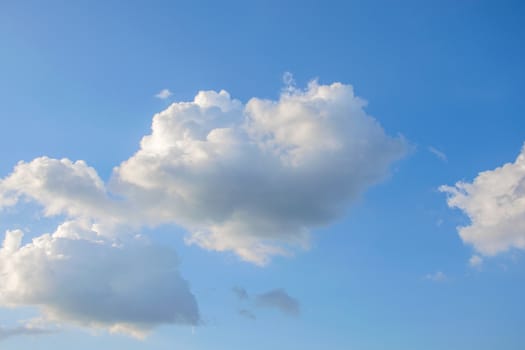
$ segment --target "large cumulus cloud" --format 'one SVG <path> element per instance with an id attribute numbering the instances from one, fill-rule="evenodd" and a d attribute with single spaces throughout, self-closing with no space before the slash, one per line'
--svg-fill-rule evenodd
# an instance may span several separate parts
<path id="1" fill-rule="evenodd" d="M 266 263 L 271 255 L 288 253 L 286 246 L 307 246 L 310 229 L 327 224 L 342 214 L 345 207 L 370 185 L 384 178 L 391 163 L 403 155 L 406 145 L 402 139 L 387 136 L 376 120 L 366 114 L 364 110 L 365 102 L 354 95 L 352 87 L 338 83 L 322 86 L 313 81 L 306 90 L 293 89 L 284 92 L 277 101 L 253 98 L 244 105 L 224 91 L 216 92 L 212 91 L 200 92 L 192 102 L 175 103 L 154 117 L 151 134 L 142 139 L 140 150 L 115 170 L 113 181 L 114 188 L 141 205 L 149 220 L 156 222 L 176 222 L 189 230 L 188 242 L 197 244 L 207 249 L 222 251 L 232 250 L 245 260 L 260 264 Z"/>
<path id="2" fill-rule="evenodd" d="M 325 86 L 312 81 L 305 90 L 287 87 L 277 100 L 252 98 L 246 104 L 234 99 L 225 91 L 200 91 L 191 102 L 176 102 L 153 117 L 151 133 L 143 137 L 137 152 L 114 168 L 110 180 L 105 183 L 87 162 L 43 157 L 17 164 L 11 174 L 0 180 L 0 209 L 30 200 L 42 206 L 44 215 L 63 217 L 66 221 L 53 233 L 39 236 L 23 245 L 21 231 L 8 231 L 0 253 L 0 270 L 6 281 L 0 288 L 0 306 L 36 305 L 48 319 L 142 335 L 155 325 L 165 323 L 196 324 L 200 321 L 197 304 L 186 283 L 180 276 L 175 254 L 134 237 L 145 226 L 174 224 L 187 229 L 186 241 L 209 250 L 234 252 L 243 260 L 264 266 L 274 255 L 288 255 L 297 247 L 308 247 L 310 230 L 329 224 L 342 215 L 350 203 L 370 186 L 386 177 L 390 165 L 405 153 L 407 147 L 403 137 L 389 137 L 376 120 L 364 112 L 365 101 L 354 95 L 352 86 L 337 83 Z"/>
<path id="3" fill-rule="evenodd" d="M 484 255 L 491 256 L 507 251 L 512 248 L 525 249 L 525 147 L 523 147 L 515 162 L 506 164 L 495 169 L 482 172 L 471 182 L 459 182 L 452 186 L 441 186 L 440 190 L 448 194 L 448 205 L 462 210 L 470 219 L 470 224 L 459 228 L 459 234 L 463 241 L 473 246 L 475 250 Z M 481 260 L 478 256 L 474 263 L 478 266 Z"/>
<path id="4" fill-rule="evenodd" d="M 153 117 L 152 132 L 142 139 L 139 150 L 130 158 L 115 168 L 110 183 L 104 184 L 94 170 L 81 161 L 57 160 L 44 157 L 18 164 L 14 172 L 0 183 L 0 204 L 11 205 L 22 196 L 42 203 L 48 216 L 60 213 L 75 217 L 90 217 L 105 225 L 154 225 L 174 222 L 188 230 L 187 242 L 212 250 L 234 252 L 242 259 L 263 265 L 274 255 L 287 255 L 290 247 L 307 247 L 310 229 L 328 224 L 341 215 L 348 204 L 368 187 L 386 177 L 390 165 L 404 154 L 407 143 L 400 137 L 388 137 L 376 120 L 364 112 L 365 101 L 355 95 L 351 86 L 338 83 L 324 86 L 312 81 L 305 90 L 289 88 L 276 101 L 253 98 L 244 104 L 234 99 L 225 91 L 200 91 L 192 102 L 177 102 Z"/>

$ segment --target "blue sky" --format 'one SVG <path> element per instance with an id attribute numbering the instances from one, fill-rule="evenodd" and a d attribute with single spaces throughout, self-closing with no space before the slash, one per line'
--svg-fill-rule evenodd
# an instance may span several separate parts
<path id="1" fill-rule="evenodd" d="M 0 340 L 2 349 L 175 349 L 406 349 L 521 349 L 524 343 L 525 237 L 525 162 L 518 160 L 524 140 L 525 89 L 523 3 L 516 1 L 224 1 L 77 1 L 6 1 L 0 7 L 0 232 L 8 231 L 0 258 L 3 280 L 0 291 Z M 151 133 L 152 117 L 157 114 L 159 123 L 148 143 L 140 140 Z M 211 145 L 200 142 L 200 132 L 221 129 L 206 139 Z M 240 298 L 232 288 L 246 291 L 246 298 Z M 165 99 L 154 96 L 167 88 Z M 289 71 L 294 81 L 283 82 Z"/>

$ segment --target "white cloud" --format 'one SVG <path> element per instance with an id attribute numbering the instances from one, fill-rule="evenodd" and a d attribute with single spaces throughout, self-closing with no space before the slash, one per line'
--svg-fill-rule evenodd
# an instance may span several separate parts
<path id="1" fill-rule="evenodd" d="M 177 257 L 172 250 L 154 246 L 139 240 L 129 240 L 125 243 L 107 241 L 86 222 L 68 222 L 63 224 L 52 234 L 45 234 L 35 238 L 30 243 L 22 244 L 23 233 L 19 230 L 7 231 L 0 253 L 0 273 L 2 277 L 0 288 L 0 307 L 38 306 L 47 322 L 67 323 L 81 326 L 107 329 L 111 332 L 122 332 L 137 337 L 143 337 L 153 327 L 160 324 L 176 324 L 195 325 L 199 323 L 199 313 L 195 299 L 189 290 L 188 283 L 179 275 Z"/>
<path id="2" fill-rule="evenodd" d="M 278 310 L 286 314 L 293 316 L 298 316 L 300 313 L 300 306 L 299 301 L 289 295 L 284 289 L 275 289 L 256 296 L 256 302 L 258 306 L 273 308 Z"/>
<path id="3" fill-rule="evenodd" d="M 364 112 L 365 101 L 355 96 L 351 86 L 338 83 L 324 86 L 312 81 L 305 90 L 296 89 L 291 78 L 277 101 L 252 98 L 245 105 L 224 91 L 200 91 L 191 102 L 176 102 L 153 117 L 151 134 L 144 136 L 136 153 L 116 167 L 109 182 L 105 184 L 95 170 L 84 162 L 44 157 L 17 164 L 12 173 L 0 181 L 0 209 L 31 200 L 42 206 L 45 215 L 63 217 L 67 220 L 53 233 L 41 235 L 24 244 L 22 231 L 7 231 L 0 255 L 0 272 L 4 279 L 0 287 L 0 306 L 37 306 L 47 320 L 128 333 L 139 337 L 158 324 L 172 323 L 194 325 L 199 322 L 198 307 L 186 281 L 181 278 L 175 253 L 134 237 L 142 227 L 173 223 L 189 231 L 185 241 L 215 251 L 232 251 L 245 260 L 264 266 L 273 255 L 289 255 L 294 248 L 308 248 L 310 230 L 325 226 L 342 216 L 349 204 L 369 187 L 388 176 L 390 165 L 404 155 L 407 145 L 403 138 L 387 136 L 377 121 Z M 280 289 L 256 297 L 259 303 L 293 314 L 299 311 L 298 303 Z"/>
<path id="4" fill-rule="evenodd" d="M 105 185 L 94 170 L 81 161 L 57 160 L 44 157 L 18 164 L 13 173 L 0 182 L 0 206 L 13 205 L 22 198 L 36 201 L 42 205 L 47 216 L 61 214 L 74 218 L 89 218 L 102 227 L 103 234 L 113 233 L 116 227 L 124 225 L 135 227 L 173 223 L 188 229 L 186 241 L 210 250 L 234 252 L 244 260 L 264 266 L 273 255 L 289 255 L 294 247 L 308 248 L 310 229 L 328 225 L 342 215 L 349 204 L 370 186 L 385 178 L 392 163 L 403 156 L 407 147 L 405 139 L 388 137 L 377 121 L 364 112 L 365 101 L 355 96 L 351 86 L 338 83 L 324 86 L 312 81 L 304 91 L 288 85 L 277 101 L 252 98 L 245 104 L 231 98 L 227 91 L 200 91 L 192 102 L 177 102 L 154 116 L 151 133 L 142 139 L 138 152 L 115 168 L 111 181 Z"/>
<path id="5" fill-rule="evenodd" d="M 53 159 L 46 157 L 39 157 L 28 163 L 22 161 L 18 163 L 11 174 L 0 182 L 0 207 L 16 204 L 21 198 L 29 199 L 41 204 L 44 209 L 44 215 L 53 216 L 64 214 L 70 217 L 84 216 L 88 214 L 92 217 L 107 217 L 107 213 L 115 211 L 116 205 L 109 200 L 104 183 L 98 175 L 95 169 L 90 167 L 83 161 L 73 162 L 67 159 Z"/>
<path id="6" fill-rule="evenodd" d="M 166 99 L 172 96 L 172 92 L 168 89 L 164 89 L 162 90 L 154 96 L 160 99 Z"/>
<path id="7" fill-rule="evenodd" d="M 430 273 L 426 275 L 425 274 L 425 279 L 430 280 L 436 282 L 442 282 L 447 280 L 447 276 L 442 272 L 440 271 L 438 271 L 434 273 Z"/>
<path id="8" fill-rule="evenodd" d="M 479 268 L 483 264 L 483 260 L 480 256 L 476 255 L 473 255 L 469 260 L 469 264 L 471 267 L 475 267 Z"/>
<path id="9" fill-rule="evenodd" d="M 231 97 L 227 92 L 201 91 L 192 102 L 175 103 L 154 117 L 151 135 L 143 137 L 140 150 L 116 169 L 114 175 L 114 189 L 140 205 L 151 222 L 174 222 L 185 227 L 189 232 L 187 242 L 212 250 L 233 251 L 242 259 L 263 265 L 274 255 L 288 255 L 293 247 L 308 247 L 310 229 L 326 225 L 341 216 L 348 205 L 369 186 L 385 178 L 390 164 L 404 155 L 406 144 L 403 139 L 388 137 L 378 123 L 364 112 L 365 102 L 354 95 L 352 87 L 338 83 L 322 86 L 313 81 L 306 90 L 285 90 L 278 101 L 253 98 L 245 105 Z"/>
<path id="10" fill-rule="evenodd" d="M 473 246 L 476 251 L 482 255 L 491 256 L 507 251 L 512 248 L 525 250 L 525 146 L 514 163 L 508 163 L 495 169 L 479 173 L 472 183 L 466 182 L 459 182 L 452 186 L 441 186 L 439 190 L 448 194 L 448 205 L 462 210 L 470 218 L 470 225 L 458 228 L 459 234 L 464 242 Z"/>
<path id="11" fill-rule="evenodd" d="M 449 161 L 446 155 L 446 154 L 439 150 L 431 146 L 429 147 L 428 148 L 429 152 L 430 152 L 436 156 L 436 157 L 445 162 Z"/>

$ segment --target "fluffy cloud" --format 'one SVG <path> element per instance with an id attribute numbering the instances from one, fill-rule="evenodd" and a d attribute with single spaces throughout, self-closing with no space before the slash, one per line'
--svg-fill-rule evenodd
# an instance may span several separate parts
<path id="1" fill-rule="evenodd" d="M 18 163 L 11 174 L 0 182 L 0 207 L 14 205 L 21 199 L 33 200 L 43 206 L 45 215 L 52 216 L 64 214 L 73 217 L 87 216 L 102 218 L 108 218 L 108 212 L 114 212 L 118 206 L 109 200 L 104 183 L 98 175 L 95 169 L 90 167 L 83 161 L 73 162 L 67 159 L 58 160 L 45 157 L 39 157 L 28 163 L 22 161 Z"/>
<path id="2" fill-rule="evenodd" d="M 298 301 L 294 298 L 287 294 L 287 292 L 283 289 L 275 289 L 259 295 L 256 298 L 256 302 L 258 306 L 273 308 L 278 310 L 286 314 L 293 316 L 298 316 L 300 313 L 300 305 Z"/>
<path id="3" fill-rule="evenodd" d="M 2 277 L 0 288 L 0 305 L 5 307 L 34 306 L 39 307 L 48 322 L 63 322 L 84 326 L 107 329 L 113 332 L 120 332 L 142 337 L 153 327 L 159 324 L 177 324 L 196 325 L 199 321 L 199 313 L 195 299 L 189 290 L 187 282 L 179 275 L 177 257 L 171 250 L 151 245 L 141 240 L 129 240 L 125 243 L 108 242 L 88 223 L 70 221 L 60 225 L 55 233 L 42 235 L 22 245 L 23 234 L 21 230 L 7 231 L 0 253 L 0 273 Z"/>
<path id="4" fill-rule="evenodd" d="M 352 87 L 338 83 L 322 86 L 313 81 L 306 90 L 290 88 L 283 92 L 277 101 L 253 98 L 244 105 L 224 91 L 217 92 L 211 91 L 200 92 L 192 102 L 175 103 L 153 118 L 152 133 L 142 139 L 140 150 L 115 170 L 112 185 L 114 190 L 140 206 L 148 222 L 174 222 L 188 229 L 187 242 L 212 250 L 233 251 L 242 259 L 263 265 L 274 255 L 288 255 L 290 247 L 308 247 L 310 229 L 328 224 L 341 215 L 348 204 L 371 185 L 381 180 L 387 175 L 390 164 L 404 154 L 406 147 L 404 139 L 388 137 L 376 120 L 364 113 L 365 102 L 354 95 Z"/>
<path id="5" fill-rule="evenodd" d="M 458 228 L 459 234 L 464 242 L 473 246 L 476 251 L 483 255 L 492 256 L 507 251 L 512 248 L 525 249 L 525 146 L 514 163 L 508 163 L 493 170 L 482 172 L 476 177 L 472 183 L 466 182 L 459 182 L 452 186 L 441 186 L 440 190 L 448 194 L 448 205 L 462 210 L 470 218 L 470 225 Z M 470 262 L 479 266 L 481 259 Z"/>
<path id="6" fill-rule="evenodd" d="M 252 312 L 248 310 L 244 309 L 240 309 L 238 312 L 239 315 L 243 317 L 251 320 L 255 320 L 256 319 L 256 315 Z"/>
<path id="7" fill-rule="evenodd" d="M 355 96 L 351 86 L 338 83 L 324 86 L 312 81 L 304 91 L 288 85 L 277 101 L 252 98 L 246 104 L 234 99 L 225 91 L 200 91 L 191 102 L 178 102 L 154 116 L 151 133 L 142 139 L 139 151 L 116 167 L 109 183 L 105 185 L 94 170 L 81 161 L 57 160 L 43 157 L 17 166 L 12 174 L 0 182 L 0 206 L 13 205 L 22 198 L 33 200 L 43 205 L 46 215 L 62 214 L 75 218 L 88 218 L 103 226 L 105 232 L 113 232 L 115 226 L 139 226 L 173 223 L 188 229 L 186 242 L 217 251 L 232 251 L 245 260 L 264 266 L 273 255 L 288 255 L 294 247 L 308 248 L 310 230 L 330 223 L 342 215 L 347 206 L 367 188 L 387 176 L 389 166 L 406 152 L 406 142 L 400 137 L 394 138 L 387 136 L 377 121 L 364 112 L 365 101 Z"/>
<path id="8" fill-rule="evenodd" d="M 364 112 L 365 101 L 355 96 L 351 86 L 338 83 L 324 86 L 312 81 L 305 90 L 298 90 L 290 79 L 278 100 L 252 98 L 245 104 L 233 98 L 225 91 L 200 91 L 191 102 L 176 102 L 153 117 L 151 133 L 143 137 L 137 152 L 115 168 L 107 184 L 83 161 L 43 157 L 17 164 L 12 173 L 0 181 L 0 209 L 31 200 L 42 206 L 44 215 L 64 217 L 66 221 L 54 233 L 41 235 L 23 245 L 21 231 L 8 231 L 0 251 L 0 272 L 4 278 L 0 290 L 0 306 L 38 306 L 47 320 L 107 329 L 141 336 L 157 324 L 172 323 L 196 325 L 200 320 L 195 299 L 179 273 L 175 253 L 133 237 L 144 226 L 175 224 L 187 229 L 186 242 L 217 251 L 232 251 L 245 260 L 264 266 L 273 255 L 288 255 L 296 248 L 308 248 L 310 230 L 327 225 L 342 215 L 351 202 L 370 186 L 386 177 L 391 164 L 405 154 L 406 144 L 402 137 L 388 137 L 377 121 Z M 280 289 L 256 297 L 259 304 L 274 307 L 291 314 L 299 312 L 298 303 Z"/>

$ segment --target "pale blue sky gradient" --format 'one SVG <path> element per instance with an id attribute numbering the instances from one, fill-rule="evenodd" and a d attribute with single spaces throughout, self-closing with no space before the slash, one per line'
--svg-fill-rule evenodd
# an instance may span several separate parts
<path id="1" fill-rule="evenodd" d="M 0 342 L 0 348 L 8 350 L 45 349 L 140 349 L 229 350 L 252 349 L 413 350 L 523 349 L 525 316 L 525 264 L 523 253 L 515 251 L 485 260 L 481 270 L 470 268 L 467 261 L 474 251 L 458 237 L 456 227 L 469 222 L 460 211 L 449 209 L 438 186 L 473 179 L 480 171 L 493 169 L 516 158 L 525 139 L 525 49 L 524 4 L 519 1 L 81 1 L 4 1 L 0 2 L 0 177 L 8 175 L 19 160 L 29 161 L 42 155 L 58 158 L 83 159 L 106 180 L 115 166 L 136 152 L 141 137 L 150 132 L 151 116 L 167 107 L 170 101 L 190 101 L 199 90 L 224 89 L 243 102 L 254 96 L 276 99 L 282 87 L 282 73 L 292 72 L 299 87 L 316 77 L 322 84 L 337 81 L 353 85 L 357 95 L 369 101 L 366 111 L 377 119 L 390 135 L 402 134 L 414 148 L 407 157 L 395 164 L 388 179 L 367 191 L 340 221 L 315 232 L 312 248 L 291 258 L 276 258 L 264 268 L 241 261 L 229 253 L 210 252 L 183 242 L 183 229 L 166 226 L 149 230 L 152 240 L 175 248 L 181 261 L 181 274 L 190 282 L 205 324 L 198 327 L 161 326 L 145 341 L 70 328 L 47 335 L 11 337 Z M 231 290 L 240 285 L 253 295 L 281 287 L 301 303 L 301 316 L 292 317 L 239 300 Z M 58 222 L 52 218 L 26 224 L 26 218 L 34 214 L 34 207 L 25 207 L 16 213 L 0 212 L 0 231 L 23 225 L 30 226 L 32 232 L 50 232 Z M 0 325 L 11 326 L 37 314 L 32 310 L 0 309 Z M 239 316 L 238 309 L 249 309 L 257 313 L 256 321 Z M 424 276 L 441 271 L 448 277 L 443 281 L 431 281 Z M 153 97 L 165 87 L 173 93 L 166 101 Z M 427 150 L 431 146 L 447 155 L 446 163 Z"/>

